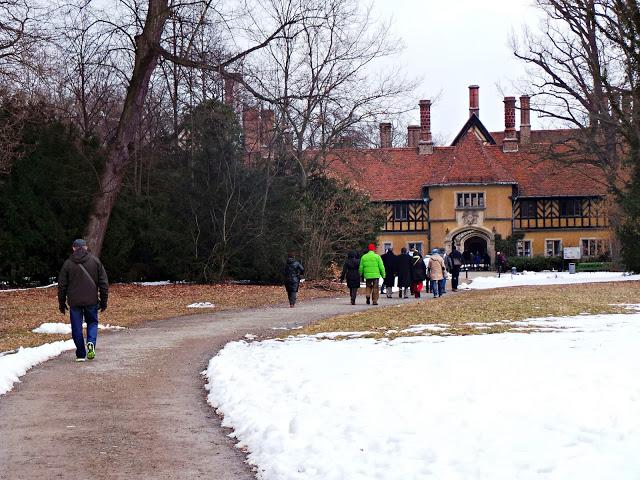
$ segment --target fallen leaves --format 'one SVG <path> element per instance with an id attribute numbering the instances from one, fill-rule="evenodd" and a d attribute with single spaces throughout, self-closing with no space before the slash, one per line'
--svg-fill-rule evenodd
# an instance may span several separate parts
<path id="1" fill-rule="evenodd" d="M 147 286 L 132 284 L 115 284 L 110 287 L 109 304 L 107 310 L 99 316 L 100 322 L 126 327 L 133 327 L 143 322 L 185 315 L 213 313 L 224 310 L 254 308 L 262 306 L 281 304 L 288 300 L 284 287 L 235 284 L 228 283 L 211 285 L 175 284 Z M 32 289 L 9 292 L 0 292 L 0 351 L 10 350 L 21 346 L 33 346 L 70 337 L 63 335 L 47 335 L 31 333 L 31 330 L 46 322 L 68 322 L 68 314 L 63 315 L 58 312 L 57 289 L 53 288 Z M 342 285 L 331 282 L 314 282 L 308 281 L 301 285 L 298 298 L 303 301 L 310 298 L 331 297 L 345 294 L 346 288 Z M 212 309 L 194 310 L 187 305 L 200 302 L 210 302 L 216 306 Z"/>

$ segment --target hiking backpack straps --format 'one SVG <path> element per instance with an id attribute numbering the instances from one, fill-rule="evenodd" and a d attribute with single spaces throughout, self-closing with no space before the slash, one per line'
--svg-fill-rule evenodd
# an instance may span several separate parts
<path id="1" fill-rule="evenodd" d="M 91 282 L 96 289 L 97 287 L 96 283 L 95 281 L 89 273 L 81 263 L 76 264 L 81 268 L 84 273 Z"/>

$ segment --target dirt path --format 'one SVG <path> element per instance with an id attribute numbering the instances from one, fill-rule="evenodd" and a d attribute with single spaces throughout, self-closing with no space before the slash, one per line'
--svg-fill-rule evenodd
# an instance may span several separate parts
<path id="1" fill-rule="evenodd" d="M 272 327 L 301 325 L 326 317 L 371 307 L 363 305 L 352 306 L 344 298 L 309 301 L 298 304 L 295 309 L 278 307 L 183 317 L 149 323 L 140 328 L 113 334 L 104 334 L 98 337 L 97 359 L 93 362 L 75 363 L 73 352 L 67 352 L 27 373 L 11 392 L 0 398 L 0 479 L 137 479 L 182 479 L 199 478 L 243 480 L 255 478 L 242 452 L 234 448 L 213 409 L 206 404 L 203 372 L 209 359 L 229 341 L 241 338 L 247 333 L 267 332 Z M 398 303 L 398 299 L 380 298 L 381 306 Z"/>

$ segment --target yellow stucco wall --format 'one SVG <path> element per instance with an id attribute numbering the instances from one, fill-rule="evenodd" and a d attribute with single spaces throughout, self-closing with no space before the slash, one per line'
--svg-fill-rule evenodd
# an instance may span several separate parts
<path id="1" fill-rule="evenodd" d="M 384 233 L 379 236 L 376 246 L 377 246 L 377 253 L 381 254 L 383 253 L 384 243 L 391 243 L 395 254 L 399 254 L 402 247 L 407 248 L 409 243 L 422 242 L 423 244 L 423 253 L 426 252 L 429 247 L 426 235 L 426 232 L 407 233 L 403 232 L 404 233 Z"/>
<path id="2" fill-rule="evenodd" d="M 549 230 L 533 232 L 526 232 L 523 240 L 528 240 L 532 241 L 532 255 L 545 255 L 545 250 L 546 240 L 562 240 L 562 247 L 581 247 L 582 243 L 582 239 L 601 239 L 610 241 L 611 237 L 611 233 L 609 230 L 601 229 L 596 230 L 592 229 L 586 230 Z"/>

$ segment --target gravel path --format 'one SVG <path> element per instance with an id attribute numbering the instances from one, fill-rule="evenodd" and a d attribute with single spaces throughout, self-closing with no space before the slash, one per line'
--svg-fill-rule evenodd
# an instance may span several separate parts
<path id="1" fill-rule="evenodd" d="M 234 441 L 226 436 L 230 432 L 220 426 L 220 420 L 206 402 L 202 373 L 211 357 L 229 341 L 242 338 L 247 333 L 272 336 L 272 327 L 302 325 L 322 318 L 372 307 L 362 305 L 350 306 L 347 298 L 314 300 L 300 303 L 293 309 L 284 306 L 183 317 L 151 322 L 139 328 L 112 334 L 101 334 L 98 338 L 97 358 L 93 362 L 75 363 L 72 351 L 32 369 L 12 391 L 0 398 L 0 479 L 133 479 L 137 478 L 160 479 L 208 478 L 218 480 L 255 478 L 242 452 L 233 447 Z M 380 298 L 380 306 L 414 301 Z"/>

